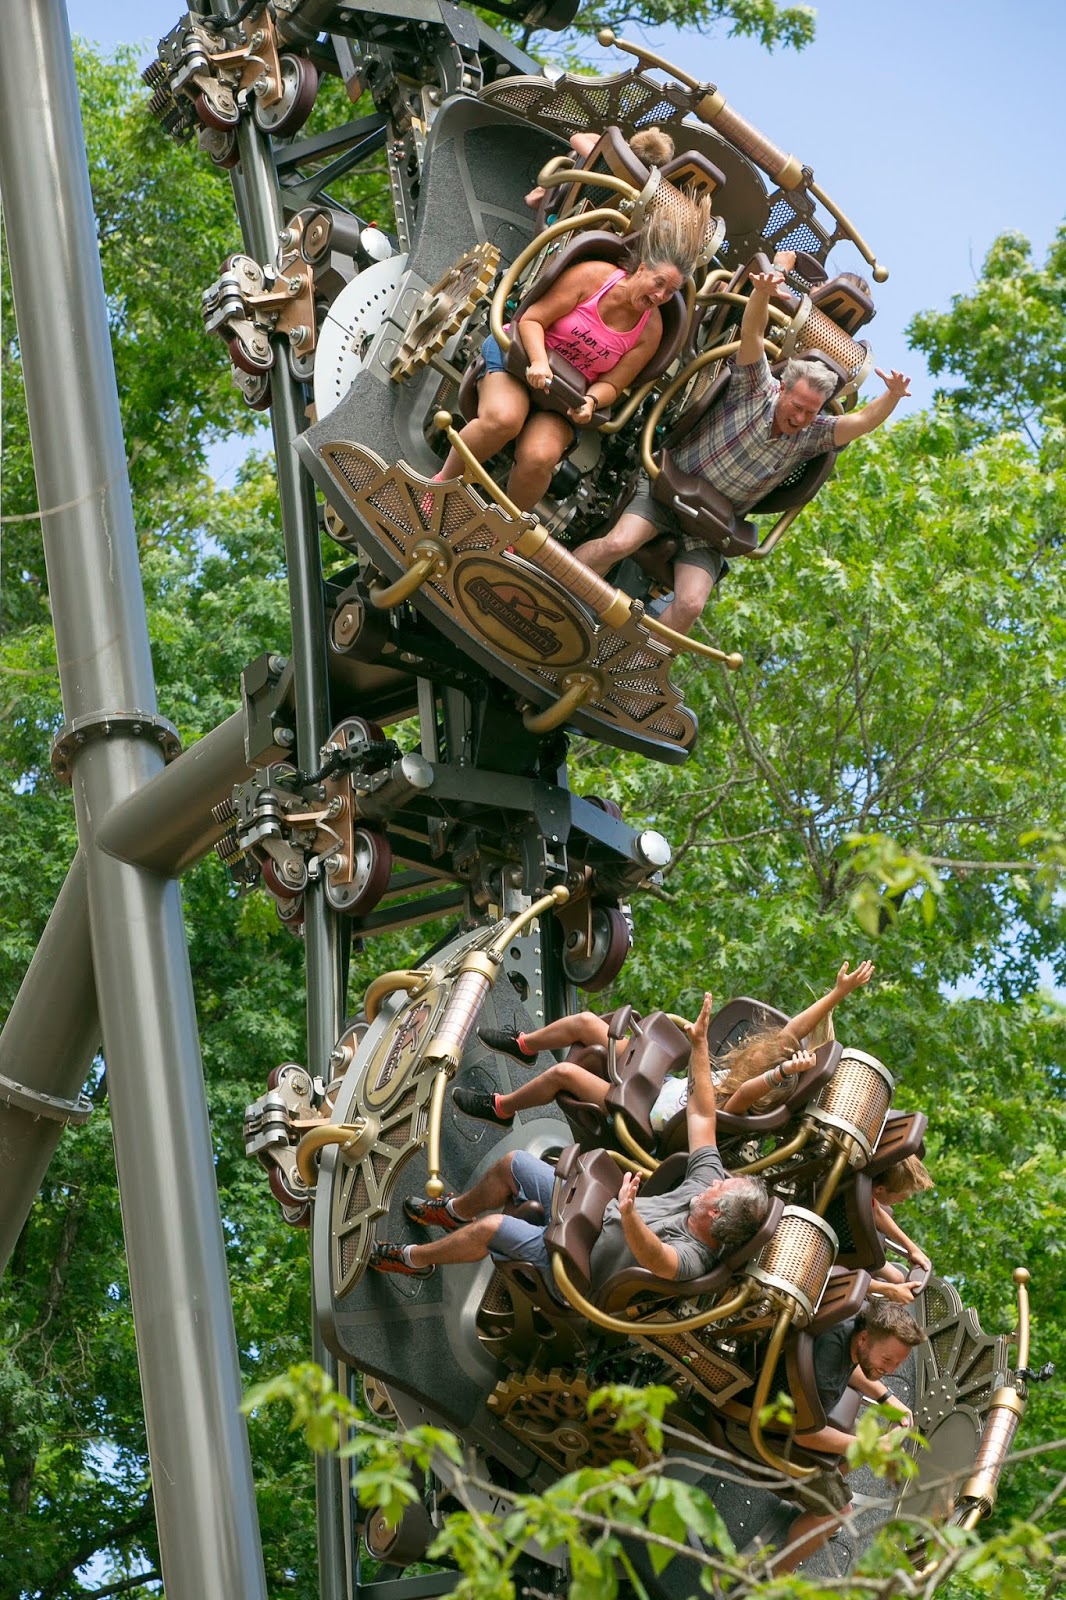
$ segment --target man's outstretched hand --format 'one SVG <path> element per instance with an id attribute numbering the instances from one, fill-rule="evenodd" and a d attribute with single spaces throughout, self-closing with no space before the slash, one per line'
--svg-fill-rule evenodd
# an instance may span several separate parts
<path id="1" fill-rule="evenodd" d="M 911 381 L 909 377 L 894 369 L 888 375 L 881 369 L 875 369 L 877 376 L 882 379 L 890 396 L 896 402 L 910 395 L 909 385 Z"/>

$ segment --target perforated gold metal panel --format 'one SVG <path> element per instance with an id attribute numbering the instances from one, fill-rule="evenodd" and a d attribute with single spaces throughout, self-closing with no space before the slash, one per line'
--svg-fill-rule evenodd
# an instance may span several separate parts
<path id="1" fill-rule="evenodd" d="M 894 1078 L 876 1058 L 854 1049 L 845 1049 L 835 1072 L 808 1107 L 806 1115 L 820 1125 L 848 1134 L 855 1142 L 851 1165 L 866 1165 L 882 1131 L 894 1088 Z"/>
<path id="2" fill-rule="evenodd" d="M 747 1271 L 747 1276 L 765 1288 L 788 1297 L 800 1308 L 799 1326 L 810 1321 L 821 1298 L 838 1249 L 837 1236 L 825 1220 L 801 1207 L 786 1206 L 776 1232 Z"/>
<path id="3" fill-rule="evenodd" d="M 816 308 L 812 308 L 806 323 L 798 337 L 795 354 L 800 357 L 809 355 L 815 351 L 822 351 L 841 366 L 850 376 L 854 376 L 864 361 L 867 353 L 865 346 L 853 339 L 828 317 Z"/>

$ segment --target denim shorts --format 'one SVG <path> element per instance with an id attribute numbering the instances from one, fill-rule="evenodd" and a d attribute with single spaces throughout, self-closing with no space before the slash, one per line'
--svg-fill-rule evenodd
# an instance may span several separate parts
<path id="1" fill-rule="evenodd" d="M 545 1230 L 551 1216 L 551 1205 L 555 1182 L 555 1170 L 551 1165 L 519 1149 L 512 1156 L 512 1178 L 516 1188 L 515 1205 L 534 1202 L 543 1207 L 544 1223 L 534 1223 L 515 1216 L 504 1216 L 489 1245 L 490 1255 L 496 1260 L 514 1260 L 532 1264 L 542 1272 L 550 1286 L 552 1282 L 552 1272 L 544 1241 Z"/>
<path id="2" fill-rule="evenodd" d="M 486 376 L 491 373 L 506 371 L 505 356 L 496 338 L 490 333 L 483 342 L 481 353 L 485 363 L 485 373 L 481 376 Z"/>

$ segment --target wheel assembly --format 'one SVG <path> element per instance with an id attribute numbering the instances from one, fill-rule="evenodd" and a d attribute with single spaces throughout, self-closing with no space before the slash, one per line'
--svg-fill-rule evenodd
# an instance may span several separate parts
<path id="1" fill-rule="evenodd" d="M 326 897 L 333 909 L 352 915 L 372 909 L 381 898 L 388 884 L 392 869 L 392 850 L 386 837 L 362 826 L 353 830 L 352 860 L 344 866 L 344 882 L 334 881 L 339 872 L 325 878 Z"/>
<path id="2" fill-rule="evenodd" d="M 253 118 L 259 130 L 277 137 L 283 137 L 293 133 L 303 126 L 313 107 L 318 89 L 318 72 L 311 62 L 300 56 L 285 54 L 280 57 L 282 82 L 280 98 L 268 106 L 257 98 L 253 105 Z"/>
<path id="3" fill-rule="evenodd" d="M 365 1538 L 368 1549 L 375 1558 L 392 1566 L 403 1567 L 424 1559 L 426 1551 L 436 1531 L 427 1509 L 422 1503 L 415 1503 L 406 1507 L 398 1523 L 393 1526 L 387 1525 L 380 1510 L 371 1513 L 365 1525 Z"/>
<path id="4" fill-rule="evenodd" d="M 577 930 L 571 930 L 562 959 L 563 969 L 568 980 L 588 992 L 599 992 L 614 982 L 622 968 L 632 946 L 632 930 L 624 913 L 616 907 L 593 906 L 590 922 L 590 937 L 584 949 L 585 940 Z"/>

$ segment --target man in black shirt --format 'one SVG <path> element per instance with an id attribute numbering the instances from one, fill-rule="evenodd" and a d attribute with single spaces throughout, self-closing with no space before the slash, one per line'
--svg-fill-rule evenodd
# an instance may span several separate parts
<path id="1" fill-rule="evenodd" d="M 886 1386 L 883 1379 L 897 1371 L 914 1347 L 926 1341 L 926 1335 L 903 1305 L 877 1298 L 871 1299 L 857 1317 L 839 1323 L 817 1338 L 814 1345 L 815 1382 L 821 1406 L 827 1418 L 849 1385 L 871 1402 L 889 1405 L 897 1415 L 896 1428 L 912 1425 L 912 1413 Z M 850 1494 L 838 1476 L 848 1470 L 844 1455 L 856 1436 L 827 1422 L 821 1428 L 794 1436 L 797 1445 L 840 1456 L 839 1467 L 806 1482 L 805 1495 L 838 1508 L 838 1515 L 826 1516 L 824 1509 L 809 1510 L 789 1529 L 789 1554 L 775 1566 L 775 1571 L 790 1571 L 822 1544 L 846 1512 Z M 895 1443 L 895 1428 L 883 1436 L 886 1449 Z"/>

